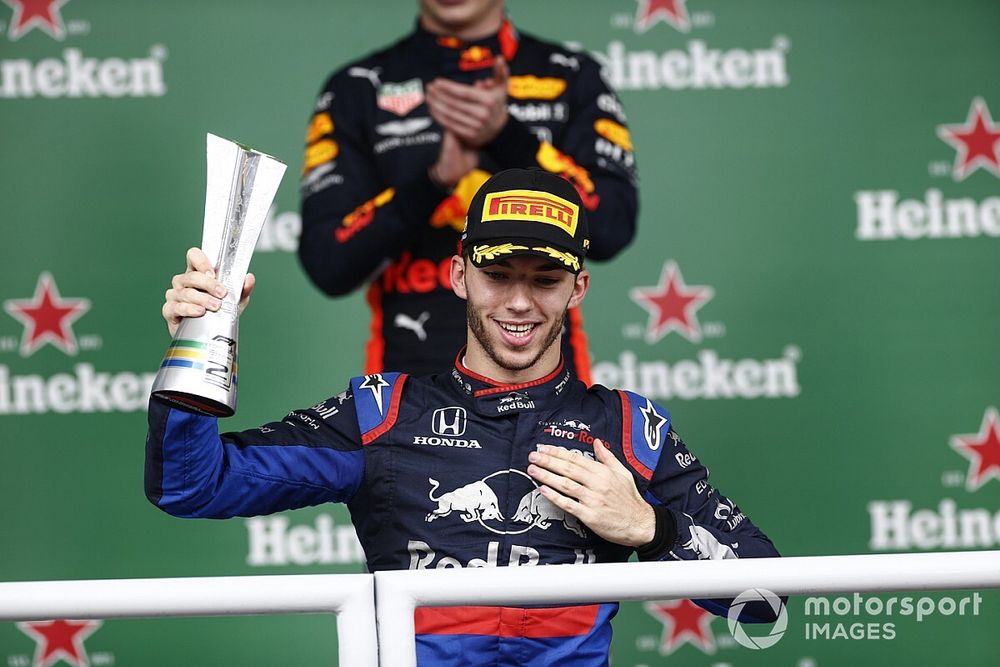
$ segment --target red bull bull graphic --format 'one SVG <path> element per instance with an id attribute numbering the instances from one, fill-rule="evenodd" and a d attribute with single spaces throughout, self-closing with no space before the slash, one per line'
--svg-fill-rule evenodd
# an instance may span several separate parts
<path id="1" fill-rule="evenodd" d="M 439 488 L 440 484 L 436 479 L 428 478 L 431 488 L 427 496 L 439 506 L 427 515 L 425 519 L 429 523 L 436 519 L 449 516 L 453 512 L 459 512 L 462 520 L 468 523 L 474 521 L 482 522 L 489 519 L 503 520 L 504 518 L 500 511 L 498 499 L 495 492 L 482 480 L 468 484 L 435 497 L 434 492 Z"/>
<path id="2" fill-rule="evenodd" d="M 539 528 L 546 531 L 554 522 L 562 522 L 567 529 L 582 538 L 587 537 L 588 533 L 579 519 L 556 506 L 542 495 L 540 489 L 536 488 L 521 498 L 513 520 L 518 522 L 527 523 L 533 528 Z"/>

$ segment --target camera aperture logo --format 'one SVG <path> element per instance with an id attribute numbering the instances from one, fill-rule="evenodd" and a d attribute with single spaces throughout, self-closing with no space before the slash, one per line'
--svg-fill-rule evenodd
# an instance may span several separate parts
<path id="1" fill-rule="evenodd" d="M 730 632 L 737 643 L 743 647 L 756 650 L 769 648 L 777 644 L 785 633 L 788 623 L 787 609 L 779 596 L 769 590 L 760 588 L 745 591 L 735 598 L 727 614 L 728 625 Z M 750 636 L 747 632 L 745 626 L 738 621 L 748 603 L 753 602 L 766 602 L 770 607 L 776 619 L 769 633 L 764 636 Z"/>

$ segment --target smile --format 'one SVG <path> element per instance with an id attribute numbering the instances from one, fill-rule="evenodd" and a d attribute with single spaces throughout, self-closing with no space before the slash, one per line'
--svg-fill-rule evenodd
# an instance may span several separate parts
<path id="1" fill-rule="evenodd" d="M 507 333 L 516 338 L 521 338 L 530 334 L 537 325 L 533 323 L 517 324 L 506 323 L 497 321 L 497 324 Z"/>

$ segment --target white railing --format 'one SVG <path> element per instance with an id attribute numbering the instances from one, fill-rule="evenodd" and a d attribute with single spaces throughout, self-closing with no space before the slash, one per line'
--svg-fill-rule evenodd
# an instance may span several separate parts
<path id="1" fill-rule="evenodd" d="M 652 599 L 734 597 L 751 588 L 763 588 L 781 595 L 1000 588 L 1000 551 L 807 557 L 710 561 L 568 565 L 522 568 L 455 569 L 381 572 L 371 575 L 293 575 L 209 578 L 0 583 L 0 620 L 19 620 L 269 614 L 316 612 L 337 613 L 340 665 L 407 667 L 415 665 L 414 608 L 422 606 L 553 604 Z M 376 655 L 376 617 L 378 626 Z"/>
<path id="2" fill-rule="evenodd" d="M 1000 551 L 913 554 L 833 556 L 656 563 L 629 563 L 547 566 L 543 567 L 379 572 L 375 574 L 380 658 L 382 666 L 407 667 L 415 666 L 414 607 L 422 606 L 496 605 L 586 603 L 626 600 L 733 597 L 751 588 L 763 588 L 779 595 L 860 592 L 918 591 L 1000 587 Z"/>
<path id="3" fill-rule="evenodd" d="M 30 582 L 0 583 L 0 620 L 94 619 L 183 616 L 284 614 L 289 613 L 336 613 L 340 664 L 364 667 L 378 667 L 374 601 L 373 576 L 364 574 L 339 575 L 301 575 Z"/>

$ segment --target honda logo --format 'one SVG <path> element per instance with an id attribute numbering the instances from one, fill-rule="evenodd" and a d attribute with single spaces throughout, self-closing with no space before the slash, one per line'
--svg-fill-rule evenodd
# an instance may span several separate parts
<path id="1" fill-rule="evenodd" d="M 443 436 L 460 436 L 465 433 L 467 421 L 467 414 L 465 408 L 461 407 L 449 407 L 435 410 L 432 421 L 432 429 L 435 434 Z"/>

